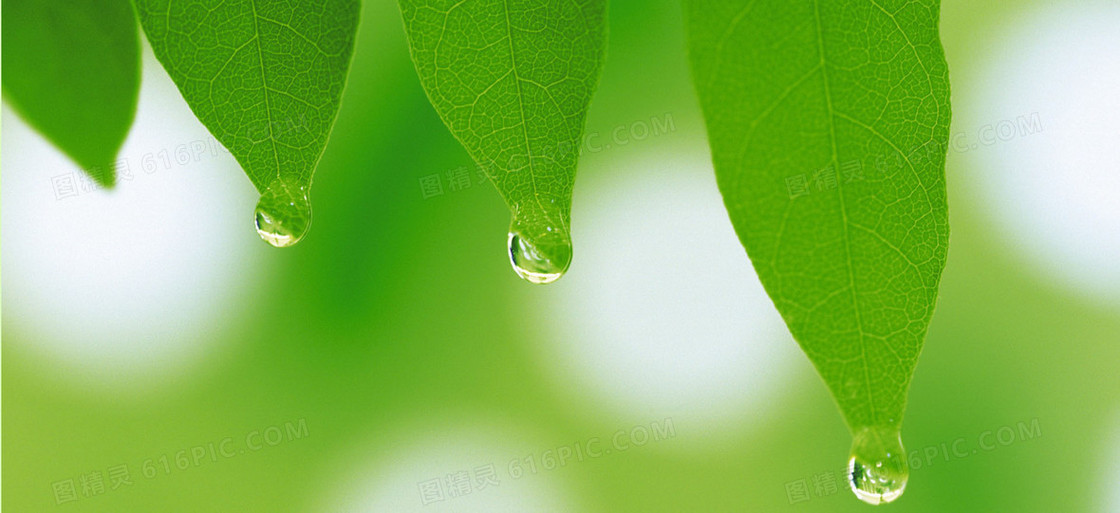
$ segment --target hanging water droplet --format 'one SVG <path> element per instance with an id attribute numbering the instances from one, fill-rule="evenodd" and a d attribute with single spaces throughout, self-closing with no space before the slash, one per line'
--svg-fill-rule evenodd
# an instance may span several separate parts
<path id="1" fill-rule="evenodd" d="M 874 505 L 891 502 L 901 496 L 907 483 L 909 472 L 905 450 L 902 445 L 899 430 L 895 427 L 872 427 L 862 429 L 853 439 L 852 451 L 848 469 L 849 483 L 854 494 L 863 501 Z"/>
<path id="2" fill-rule="evenodd" d="M 279 248 L 293 246 L 306 234 L 311 222 L 311 206 L 306 186 L 296 186 L 278 179 L 272 182 L 261 196 L 255 211 L 255 223 L 257 231 L 261 238 L 273 246 Z"/>
<path id="3" fill-rule="evenodd" d="M 508 248 L 511 265 L 520 278 L 535 284 L 547 284 L 558 280 L 569 267 L 572 256 L 572 247 L 569 236 L 561 231 L 550 226 L 531 231 L 523 228 L 515 220 L 508 235 Z M 536 236 L 529 236 L 530 232 Z"/>

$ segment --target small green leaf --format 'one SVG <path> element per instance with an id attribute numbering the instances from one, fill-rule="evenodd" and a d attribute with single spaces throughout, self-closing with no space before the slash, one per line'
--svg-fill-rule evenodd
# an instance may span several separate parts
<path id="1" fill-rule="evenodd" d="M 511 261 L 519 276 L 534 283 L 548 283 L 558 279 L 569 266 L 571 258 L 570 213 L 579 146 L 589 104 L 600 74 L 606 40 L 606 0 L 399 0 L 412 54 L 422 85 L 440 117 L 473 158 L 485 170 L 512 212 L 508 241 Z"/>
<path id="2" fill-rule="evenodd" d="M 360 5 L 359 0 L 136 0 L 140 20 L 156 55 L 201 123 L 232 153 L 262 196 L 256 211 L 256 225 L 261 238 L 280 248 L 300 241 L 311 222 L 309 191 L 314 171 L 324 149 L 337 114 L 348 71 L 358 25 Z"/>
<path id="3" fill-rule="evenodd" d="M 908 389 L 934 307 L 947 249 L 948 227 L 944 166 L 950 118 L 948 72 L 938 36 L 938 0 L 689 0 L 687 10 L 693 77 L 705 116 L 718 182 L 732 221 L 766 289 L 793 334 L 832 392 L 857 442 L 853 453 L 861 499 L 891 501 L 905 484 L 905 461 L 877 468 L 889 477 L 875 476 L 868 464 L 898 455 L 897 433 L 903 419 Z"/>
<path id="4" fill-rule="evenodd" d="M 139 45 L 135 16 L 128 0 L 88 0 L 77 2 L 65 2 L 38 0 L 8 0 L 2 7 L 7 22 L 3 31 L 4 61 L 3 88 L 7 99 L 26 121 L 73 160 L 101 185 L 108 187 L 114 186 L 114 161 L 128 133 L 135 114 L 139 83 Z"/>

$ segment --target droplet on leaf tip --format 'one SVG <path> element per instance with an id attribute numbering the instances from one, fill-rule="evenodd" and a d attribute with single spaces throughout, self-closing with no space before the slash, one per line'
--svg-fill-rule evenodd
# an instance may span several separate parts
<path id="1" fill-rule="evenodd" d="M 909 472 L 905 450 L 902 445 L 899 430 L 895 427 L 867 427 L 855 435 L 848 467 L 848 482 L 853 492 L 860 500 L 873 505 L 889 503 L 900 497 L 904 491 L 909 477 Z"/>
<path id="2" fill-rule="evenodd" d="M 512 228 L 508 235 L 508 253 L 512 267 L 519 277 L 533 284 L 549 284 L 561 278 L 570 265 L 572 257 L 572 248 L 569 237 L 550 227 L 536 231 L 542 235 L 535 240 L 527 236 L 528 231 Z"/>
<path id="3" fill-rule="evenodd" d="M 271 245 L 280 248 L 292 246 L 301 240 L 307 233 L 311 220 L 311 208 L 306 186 L 295 186 L 278 179 L 271 183 L 262 195 L 257 205 L 254 217 L 256 229 L 260 237 Z"/>

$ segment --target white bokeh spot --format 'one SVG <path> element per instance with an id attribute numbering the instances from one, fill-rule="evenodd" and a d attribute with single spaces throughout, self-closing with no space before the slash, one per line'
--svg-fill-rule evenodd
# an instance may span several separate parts
<path id="1" fill-rule="evenodd" d="M 965 97 L 958 109 L 966 123 L 977 127 L 988 124 L 1004 130 L 1006 137 L 975 153 L 974 175 L 965 179 L 976 184 L 1001 233 L 1040 275 L 1097 301 L 1120 305 L 1120 158 L 1120 60 L 1120 3 L 1107 0 L 1063 2 L 1045 7 L 1002 37 L 993 40 L 994 49 L 980 81 L 984 85 L 978 95 Z"/>
<path id="2" fill-rule="evenodd" d="M 776 411 L 782 388 L 788 386 L 799 351 L 761 285 L 729 221 L 707 157 L 701 150 L 613 163 L 627 168 L 605 177 L 584 171 L 573 208 L 575 257 L 568 275 L 529 302 L 535 314 L 553 333 L 541 351 L 541 367 L 552 373 L 557 386 L 574 394 L 575 401 L 608 409 L 614 418 L 642 421 L 672 418 L 682 429 L 682 440 L 701 439 L 710 444 L 720 435 L 740 434 L 746 424 L 762 424 L 766 413 Z"/>
<path id="3" fill-rule="evenodd" d="M 145 375 L 161 381 L 199 361 L 214 345 L 242 304 L 256 275 L 252 244 L 261 245 L 252 228 L 252 210 L 257 195 L 232 158 L 197 121 L 150 51 L 146 49 L 138 111 L 130 134 L 118 157 L 128 167 L 119 169 L 116 189 L 108 192 L 89 188 L 76 165 L 30 128 L 5 104 L 3 111 L 3 244 L 4 343 L 58 365 L 58 376 L 104 384 L 125 383 Z"/>
<path id="4" fill-rule="evenodd" d="M 502 512 L 577 513 L 582 509 L 574 506 L 571 493 L 564 493 L 558 481 L 569 469 L 556 468 L 549 470 L 538 467 L 532 474 L 521 460 L 528 453 L 537 459 L 546 447 L 529 443 L 522 431 L 489 425 L 447 427 L 445 420 L 434 420 L 435 425 L 414 426 L 378 439 L 366 446 L 349 449 L 343 461 L 339 462 L 340 472 L 331 481 L 331 490 L 315 510 L 333 513 L 485 513 Z M 516 477 L 509 470 L 511 461 L 520 461 Z M 488 477 L 492 469 L 495 483 Z"/>

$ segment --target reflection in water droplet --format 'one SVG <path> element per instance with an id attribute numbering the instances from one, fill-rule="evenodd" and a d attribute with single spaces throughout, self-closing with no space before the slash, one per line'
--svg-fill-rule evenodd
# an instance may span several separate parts
<path id="1" fill-rule="evenodd" d="M 856 496 L 864 502 L 875 505 L 892 502 L 902 495 L 908 480 L 909 472 L 905 450 L 902 445 L 899 430 L 895 427 L 871 427 L 862 429 L 854 438 L 848 472 L 849 483 Z"/>
<path id="2" fill-rule="evenodd" d="M 307 232 L 311 222 L 311 206 L 306 186 L 296 186 L 278 179 L 271 183 L 261 196 L 255 211 L 255 223 L 257 231 L 261 238 L 273 246 L 279 248 L 292 246 L 301 240 Z"/>
<path id="3" fill-rule="evenodd" d="M 568 235 L 552 227 L 536 230 L 537 237 L 526 236 L 530 232 L 521 228 L 515 221 L 508 235 L 508 248 L 510 260 L 514 270 L 521 278 L 535 284 L 547 284 L 558 280 L 569 267 L 572 257 L 572 246 Z"/>

